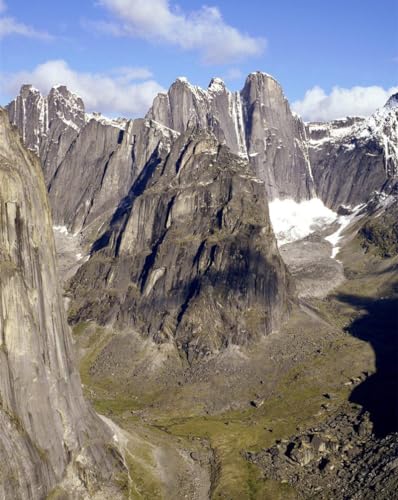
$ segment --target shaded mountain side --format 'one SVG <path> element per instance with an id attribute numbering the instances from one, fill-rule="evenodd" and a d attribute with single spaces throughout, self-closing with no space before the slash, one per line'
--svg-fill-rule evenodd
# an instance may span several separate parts
<path id="1" fill-rule="evenodd" d="M 359 231 L 359 236 L 361 240 L 361 245 L 367 250 L 375 249 L 380 256 L 385 258 L 398 256 L 398 200 L 392 201 L 381 213 L 376 213 L 376 217 L 369 217 Z"/>
<path id="2" fill-rule="evenodd" d="M 90 260 L 81 267 L 71 283 L 70 292 L 72 299 L 70 315 L 73 322 L 93 319 L 101 324 L 112 322 L 121 329 L 133 329 L 160 342 L 171 341 L 191 359 L 219 350 L 230 344 L 245 344 L 278 328 L 288 312 L 292 289 L 291 281 L 279 254 L 269 219 L 264 184 L 253 176 L 246 161 L 234 155 L 207 133 L 189 131 L 175 142 L 166 160 L 148 165 L 133 187 L 127 204 L 118 211 L 113 221 L 113 227 L 95 246 Z"/>
<path id="3" fill-rule="evenodd" d="M 17 131 L 10 125 L 6 112 L 0 109 L 0 364 L 0 462 L 0 497 L 18 499 L 43 499 L 57 484 L 67 498 L 81 498 L 102 489 L 113 497 L 118 499 L 118 492 L 112 485 L 112 477 L 122 468 L 111 432 L 84 401 L 79 376 L 74 364 L 70 334 L 66 321 L 55 265 L 55 252 L 49 208 L 40 164 L 36 156 L 24 147 Z"/>
<path id="4" fill-rule="evenodd" d="M 308 125 L 309 145 L 309 156 L 312 167 L 317 194 L 329 208 L 336 209 L 341 205 L 353 207 L 360 204 L 369 202 L 376 192 L 388 194 L 396 192 L 398 183 L 398 108 L 391 98 L 386 104 L 367 119 L 349 118 L 328 123 L 314 123 Z"/>

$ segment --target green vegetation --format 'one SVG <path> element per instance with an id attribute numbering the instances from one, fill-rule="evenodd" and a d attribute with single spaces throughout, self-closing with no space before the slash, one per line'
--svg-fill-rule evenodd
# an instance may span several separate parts
<path id="1" fill-rule="evenodd" d="M 381 257 L 386 258 L 393 257 L 398 255 L 398 204 L 396 203 L 379 217 L 374 217 L 365 223 L 359 232 L 362 245 L 366 250 L 373 248 Z"/>
<path id="2" fill-rule="evenodd" d="M 236 499 L 287 500 L 297 498 L 297 494 L 289 485 L 270 480 L 262 476 L 260 469 L 246 460 L 245 452 L 256 452 L 273 445 L 276 440 L 286 439 L 303 429 L 320 424 L 346 404 L 352 389 L 350 380 L 365 371 L 374 372 L 374 352 L 369 344 L 345 333 L 358 316 L 365 313 L 353 302 L 343 300 L 345 296 L 360 297 L 379 297 L 391 284 L 393 277 L 389 268 L 395 260 L 386 261 L 372 252 L 364 253 L 360 238 L 354 238 L 341 253 L 349 279 L 331 296 L 325 299 L 311 299 L 307 305 L 322 322 L 317 325 L 329 325 L 328 330 L 314 332 L 309 338 L 315 349 L 300 361 L 287 363 L 282 374 L 260 407 L 249 406 L 255 390 L 247 386 L 247 406 L 220 413 L 206 412 L 201 397 L 212 392 L 208 383 L 188 382 L 163 385 L 156 382 L 143 392 L 140 386 L 105 377 L 94 376 L 91 369 L 102 350 L 113 337 L 113 332 L 89 323 L 77 325 L 73 332 L 84 352 L 81 363 L 81 372 L 86 392 L 98 412 L 109 416 L 124 429 L 135 435 L 135 441 L 129 444 L 130 453 L 126 457 L 134 489 L 125 477 L 121 479 L 130 498 L 169 498 L 164 492 L 164 478 L 159 473 L 155 451 L 158 445 L 188 451 L 193 449 L 212 450 L 214 456 L 212 494 L 213 499 Z M 294 312 L 286 334 L 301 335 L 300 328 L 306 328 L 306 324 L 299 322 Z M 247 310 L 245 317 L 247 322 L 258 322 L 258 316 Z M 308 324 L 308 328 L 317 328 L 316 323 Z M 317 343 L 317 335 L 323 336 Z M 191 406 L 187 406 L 187 401 L 192 401 Z"/>
<path id="3" fill-rule="evenodd" d="M 344 384 L 353 373 L 358 373 L 369 366 L 370 350 L 366 344 L 349 336 L 339 336 L 331 340 L 329 347 L 317 359 L 310 359 L 295 366 L 281 379 L 272 396 L 259 409 L 249 406 L 245 409 L 226 412 L 220 415 L 204 415 L 200 406 L 192 408 L 188 416 L 180 405 L 182 400 L 171 388 L 168 393 L 154 390 L 143 398 L 136 396 L 131 388 L 126 393 L 126 387 L 122 386 L 117 390 L 114 380 L 96 380 L 90 373 L 90 367 L 102 349 L 111 338 L 110 333 L 91 324 L 75 326 L 74 333 L 80 336 L 86 331 L 88 335 L 86 343 L 89 347 L 81 362 L 81 374 L 88 395 L 99 413 L 111 416 L 122 428 L 141 428 L 143 433 L 151 432 L 150 441 L 130 445 L 131 453 L 126 457 L 136 492 L 130 488 L 130 499 L 138 492 L 145 492 L 142 498 L 161 498 L 161 488 L 153 457 L 151 446 L 158 439 L 180 439 L 180 446 L 190 449 L 195 441 L 207 442 L 214 451 L 220 467 L 213 490 L 213 499 L 263 499 L 294 498 L 294 493 L 288 485 L 266 480 L 257 468 L 245 459 L 244 452 L 249 451 L 255 452 L 272 445 L 276 439 L 285 439 L 294 434 L 298 427 L 303 428 L 320 422 L 347 399 L 351 389 Z M 334 318 L 336 303 L 326 301 L 323 305 L 322 314 L 327 319 Z M 328 411 L 322 409 L 325 391 L 332 393 Z M 162 411 L 160 406 L 164 400 L 175 401 L 171 411 Z M 149 421 L 143 423 L 136 410 L 144 410 L 151 415 Z M 180 389 L 185 394 L 196 389 L 185 386 Z"/>

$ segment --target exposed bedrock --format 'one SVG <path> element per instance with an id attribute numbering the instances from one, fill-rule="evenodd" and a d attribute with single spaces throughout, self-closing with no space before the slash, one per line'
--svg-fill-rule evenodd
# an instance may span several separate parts
<path id="1" fill-rule="evenodd" d="M 67 325 L 56 272 L 55 255 L 50 212 L 40 164 L 36 156 L 24 147 L 17 131 L 10 125 L 5 110 L 0 110 L 0 386 L 0 498 L 13 499 L 42 499 L 59 483 L 71 499 L 94 493 L 112 478 L 117 462 L 108 448 L 113 439 L 110 431 L 84 401 L 79 376 L 73 361 L 70 333 Z"/>
<path id="2" fill-rule="evenodd" d="M 166 159 L 149 161 L 134 184 L 128 197 L 114 216 L 111 228 L 95 243 L 91 259 L 80 268 L 71 285 L 72 302 L 70 315 L 75 322 L 93 318 L 100 323 L 115 323 L 121 328 L 131 328 L 160 342 L 171 341 L 191 359 L 222 348 L 231 343 L 244 344 L 277 329 L 288 312 L 292 285 L 279 253 L 269 219 L 264 183 L 252 175 L 247 161 L 233 154 L 208 133 L 189 130 L 176 141 Z"/>

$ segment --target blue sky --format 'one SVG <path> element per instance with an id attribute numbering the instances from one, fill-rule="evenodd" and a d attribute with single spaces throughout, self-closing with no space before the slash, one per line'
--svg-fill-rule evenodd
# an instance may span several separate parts
<path id="1" fill-rule="evenodd" d="M 212 75 L 224 78 L 229 88 L 237 90 L 243 86 L 245 76 L 252 71 L 259 70 L 272 74 L 281 84 L 293 107 L 307 119 L 327 119 L 352 114 L 368 114 L 381 105 L 392 91 L 398 91 L 398 0 L 336 0 L 332 2 L 316 0 L 249 0 L 245 1 L 209 0 L 176 1 L 172 0 L 71 0 L 66 2 L 13 0 L 0 0 L 0 102 L 6 104 L 15 94 L 22 82 L 32 83 L 45 93 L 55 83 L 65 83 L 83 97 L 89 109 L 102 111 L 106 114 L 136 116 L 144 114 L 155 94 L 162 89 L 167 89 L 177 76 L 185 76 L 194 84 L 206 87 Z"/>

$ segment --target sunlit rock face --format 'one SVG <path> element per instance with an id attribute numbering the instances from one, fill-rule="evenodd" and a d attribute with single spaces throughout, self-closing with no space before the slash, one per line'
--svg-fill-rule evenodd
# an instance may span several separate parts
<path id="1" fill-rule="evenodd" d="M 171 342 L 191 360 L 224 348 L 230 344 L 244 345 L 277 329 L 287 315 L 292 292 L 289 276 L 279 254 L 269 218 L 264 183 L 253 175 L 247 161 L 233 154 L 208 133 L 189 130 L 176 141 L 166 159 L 148 164 L 132 188 L 128 202 L 124 204 L 110 229 L 96 242 L 91 259 L 80 268 L 72 283 L 71 292 L 74 297 L 71 307 L 76 321 L 92 318 L 101 323 L 112 323 L 135 330 L 160 342 Z M 93 287 L 97 292 L 88 295 L 88 286 Z"/>
<path id="2" fill-rule="evenodd" d="M 220 142 L 225 144 L 235 153 L 247 158 L 257 176 L 264 181 L 268 199 L 281 198 L 290 198 L 297 201 L 313 198 L 315 192 L 308 155 L 306 132 L 303 122 L 297 115 L 293 114 L 280 86 L 274 78 L 262 72 L 256 72 L 249 75 L 241 92 L 230 92 L 220 79 L 213 79 L 206 90 L 192 85 L 184 78 L 177 79 L 166 94 L 159 94 L 147 116 L 152 119 L 180 132 L 184 132 L 189 126 L 198 126 L 212 131 Z"/>
<path id="3" fill-rule="evenodd" d="M 58 288 L 51 218 L 41 167 L 37 157 L 25 148 L 16 130 L 11 127 L 6 112 L 0 109 L 0 389 L 0 498 L 27 499 L 42 499 L 59 483 L 70 498 L 77 498 L 78 493 L 100 488 L 102 482 L 110 480 L 116 463 L 107 450 L 107 445 L 113 441 L 110 431 L 86 404 L 83 398 L 79 376 L 73 361 L 70 333 L 66 322 L 62 299 Z"/>
<path id="4" fill-rule="evenodd" d="M 47 96 L 43 96 L 39 91 L 30 85 L 23 85 L 19 95 L 7 106 L 10 122 L 16 125 L 26 146 L 38 155 L 42 164 L 46 185 L 48 190 L 54 223 L 66 227 L 72 233 L 82 233 L 84 239 L 90 241 L 95 240 L 98 229 L 109 222 L 115 208 L 128 193 L 129 189 L 143 167 L 152 155 L 161 156 L 169 150 L 170 144 L 179 134 L 149 120 L 108 119 L 97 113 L 86 115 L 83 100 L 63 86 L 54 87 Z"/>

